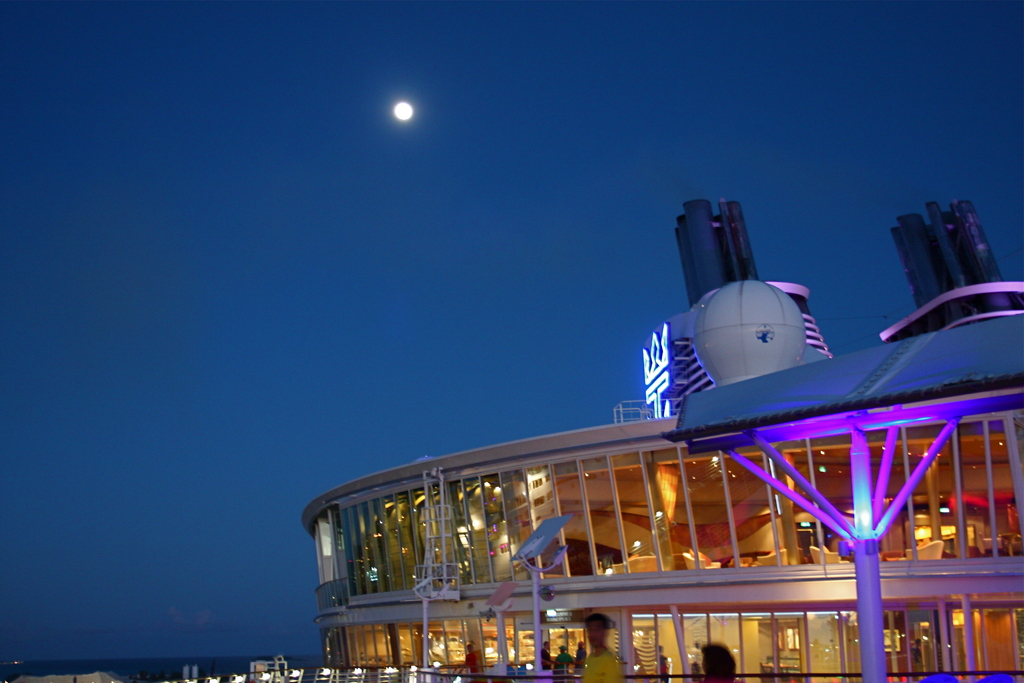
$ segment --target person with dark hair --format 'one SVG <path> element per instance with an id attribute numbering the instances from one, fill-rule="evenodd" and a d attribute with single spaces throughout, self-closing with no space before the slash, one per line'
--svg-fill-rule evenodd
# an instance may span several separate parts
<path id="1" fill-rule="evenodd" d="M 584 667 L 587 654 L 584 643 L 585 642 L 579 640 L 575 656 L 575 670 L 577 674 L 582 674 Z"/>
<path id="2" fill-rule="evenodd" d="M 721 645 L 709 644 L 701 648 L 702 656 L 702 666 L 705 683 L 735 683 L 736 663 L 729 649 Z"/>
<path id="3" fill-rule="evenodd" d="M 607 616 L 601 613 L 592 613 L 586 617 L 584 621 L 588 638 L 591 646 L 591 652 L 585 659 L 583 675 L 583 683 L 622 683 L 624 679 L 621 665 L 616 655 L 609 650 L 606 644 L 607 630 L 612 626 L 611 621 Z"/>

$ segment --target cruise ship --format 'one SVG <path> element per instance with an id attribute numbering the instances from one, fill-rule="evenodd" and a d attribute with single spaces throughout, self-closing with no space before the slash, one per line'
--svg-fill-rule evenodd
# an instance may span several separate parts
<path id="1" fill-rule="evenodd" d="M 739 202 L 687 201 L 675 229 L 690 308 L 655 325 L 637 351 L 637 371 L 646 386 L 645 398 L 615 407 L 611 424 L 524 439 L 412 462 L 336 485 L 307 504 L 301 525 L 315 540 L 320 580 L 315 602 L 327 667 L 445 667 L 462 665 L 472 642 L 488 667 L 531 669 L 544 643 L 576 653 L 587 614 L 602 612 L 614 620 L 613 646 L 629 674 L 699 675 L 701 645 L 718 642 L 733 651 L 739 674 L 853 674 L 877 667 L 888 672 L 1024 671 L 1024 574 L 1019 507 L 1024 494 L 1024 283 L 1004 281 L 973 206 L 965 200 L 898 218 L 892 233 L 918 310 L 882 332 L 874 347 L 835 356 L 810 310 L 810 290 L 799 283 L 760 281 Z M 530 571 L 517 553 L 542 521 L 564 516 L 569 517 L 541 556 L 539 634 Z M 390 448 L 416 453 L 415 445 L 397 438 Z"/>

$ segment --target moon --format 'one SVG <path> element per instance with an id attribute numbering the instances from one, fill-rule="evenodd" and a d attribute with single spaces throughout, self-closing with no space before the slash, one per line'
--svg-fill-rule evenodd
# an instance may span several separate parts
<path id="1" fill-rule="evenodd" d="M 395 117 L 402 121 L 407 121 L 412 118 L 414 111 L 412 106 L 407 102 L 402 101 L 396 104 L 393 111 Z"/>

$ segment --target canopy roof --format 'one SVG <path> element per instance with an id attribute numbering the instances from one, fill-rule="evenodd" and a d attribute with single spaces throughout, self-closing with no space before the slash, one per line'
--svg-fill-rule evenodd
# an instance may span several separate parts
<path id="1" fill-rule="evenodd" d="M 682 405 L 676 428 L 663 436 L 672 441 L 688 441 L 835 414 L 971 394 L 977 392 L 1024 387 L 1024 315 L 1014 315 L 920 336 L 728 385 L 690 394 Z M 1010 402 L 1013 407 L 1024 407 L 1019 396 Z"/>

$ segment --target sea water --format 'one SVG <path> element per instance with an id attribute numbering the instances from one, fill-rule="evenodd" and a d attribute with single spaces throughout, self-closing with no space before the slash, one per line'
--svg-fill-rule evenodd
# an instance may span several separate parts
<path id="1" fill-rule="evenodd" d="M 134 676 L 143 671 L 153 674 L 165 674 L 160 680 L 178 680 L 182 678 L 182 670 L 185 665 L 195 665 L 207 676 L 221 676 L 233 673 L 248 673 L 251 660 L 272 660 L 274 655 L 265 653 L 246 657 L 233 656 L 221 657 L 184 657 L 76 660 L 28 660 L 17 663 L 0 663 L 0 680 L 9 681 L 21 675 L 41 676 L 52 675 L 78 675 L 101 671 L 115 673 L 124 676 Z M 322 666 L 322 656 L 317 655 L 285 655 L 289 668 L 305 668 Z"/>

